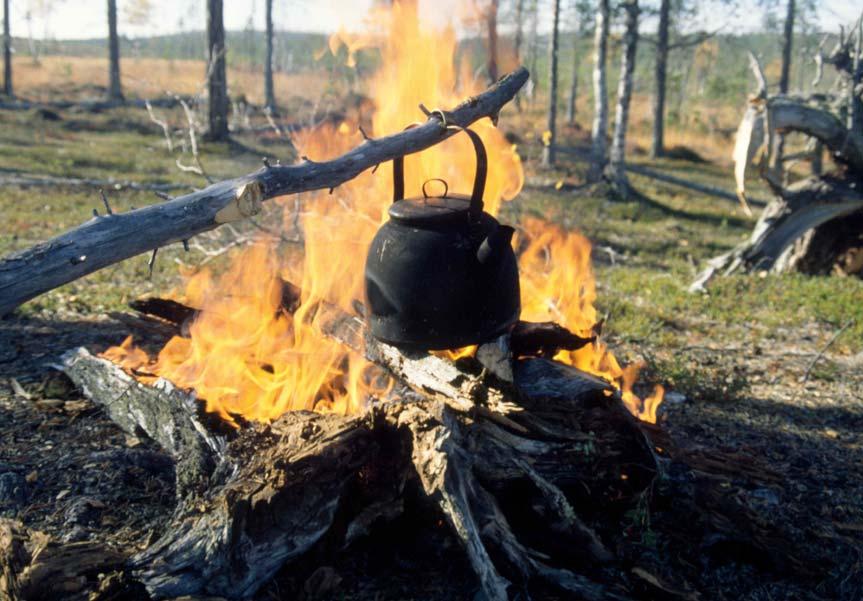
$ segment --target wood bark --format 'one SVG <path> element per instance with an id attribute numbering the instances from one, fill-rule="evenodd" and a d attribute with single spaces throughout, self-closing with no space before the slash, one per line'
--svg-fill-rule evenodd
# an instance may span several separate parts
<path id="1" fill-rule="evenodd" d="M 791 60 L 793 51 L 793 36 L 795 16 L 795 0 L 788 0 L 786 7 L 786 16 L 784 24 L 782 54 L 782 58 L 779 85 L 779 94 L 787 95 L 789 91 Z"/>
<path id="2" fill-rule="evenodd" d="M 789 91 L 791 62 L 793 49 L 793 37 L 795 14 L 795 0 L 787 0 L 786 11 L 786 16 L 784 25 L 781 68 L 779 86 L 779 95 L 787 95 Z M 784 135 L 781 131 L 777 131 L 773 156 L 773 168 L 774 176 L 778 178 L 783 177 L 783 168 L 784 144 L 785 140 Z"/>
<path id="3" fill-rule="evenodd" d="M 595 19 L 593 84 L 594 98 L 594 114 L 592 126 L 591 143 L 593 158 L 593 164 L 588 178 L 594 181 L 600 177 L 604 170 L 607 160 L 608 111 L 607 100 L 607 47 L 609 31 L 609 0 L 598 0 L 597 9 Z"/>
<path id="4" fill-rule="evenodd" d="M 3 0 L 4 8 L 3 41 L 4 71 L 4 94 L 8 97 L 14 96 L 12 73 L 12 53 L 11 42 L 10 21 L 11 17 L 10 12 L 10 0 Z"/>
<path id="5" fill-rule="evenodd" d="M 851 72 L 847 76 L 848 81 L 847 88 L 849 97 L 848 102 L 848 122 L 847 126 L 849 130 L 859 136 L 863 136 L 863 88 L 860 87 L 863 85 L 863 19 L 858 19 L 857 25 L 855 49 Z"/>
<path id="6" fill-rule="evenodd" d="M 120 74 L 120 59 L 119 40 L 117 28 L 117 11 L 116 0 L 107 0 L 107 7 L 108 29 L 109 35 L 108 39 L 109 57 L 109 80 L 108 93 L 109 99 L 117 101 L 122 101 L 123 97 Z"/>
<path id="7" fill-rule="evenodd" d="M 425 353 L 406 354 L 366 336 L 362 320 L 324 302 L 314 313 L 323 333 L 364 354 L 420 394 L 422 399 L 372 405 L 364 414 L 346 417 L 299 412 L 288 413 L 269 425 L 248 425 L 224 437 L 214 436 L 201 421 L 198 405 L 175 389 L 154 390 L 131 379 L 121 368 L 80 348 L 66 354 L 62 369 L 125 430 L 155 438 L 185 471 L 208 485 L 178 487 L 178 506 L 161 539 L 125 562 L 124 573 L 157 600 L 185 595 L 216 595 L 232 599 L 250 597 L 286 563 L 298 560 L 326 541 L 340 548 L 371 532 L 374 523 L 403 514 L 407 491 L 420 491 L 431 510 L 438 512 L 463 545 L 486 597 L 492 601 L 514 599 L 539 581 L 581 598 L 603 599 L 607 584 L 583 573 L 584 566 L 606 564 L 614 557 L 591 525 L 582 518 L 579 507 L 631 501 L 649 486 L 659 469 L 649 443 L 608 383 L 562 364 L 534 357 L 515 362 L 510 383 L 499 381 L 473 359 L 452 361 Z M 522 349 L 579 344 L 554 324 L 531 324 L 517 334 Z M 205 449 L 212 461 L 187 461 L 188 449 Z M 620 466 L 625 465 L 627 480 L 620 479 Z"/>
<path id="8" fill-rule="evenodd" d="M 615 114 L 615 124 L 610 155 L 609 174 L 612 182 L 618 192 L 624 199 L 628 196 L 629 186 L 626 174 L 625 162 L 626 150 L 626 136 L 633 85 L 633 78 L 638 37 L 638 16 L 639 10 L 637 0 L 628 0 L 622 4 L 625 15 L 625 22 L 624 45 L 621 61 L 621 70 L 617 94 L 617 102 Z"/>
<path id="9" fill-rule="evenodd" d="M 274 88 L 273 73 L 273 47 L 274 39 L 273 12 L 273 0 L 265 0 L 265 9 L 266 41 L 264 70 L 265 98 L 265 109 L 270 111 L 274 115 L 277 111 Z"/>
<path id="10" fill-rule="evenodd" d="M 664 126 L 668 54 L 669 56 L 669 37 L 671 0 L 661 0 L 659 10 L 659 19 L 657 33 L 655 68 L 655 87 L 652 106 L 653 120 L 653 130 L 651 150 L 651 158 L 660 158 L 664 153 Z"/>
<path id="11" fill-rule="evenodd" d="M 9 256 L 0 261 L 0 315 L 6 314 L 22 303 L 40 294 L 114 263 L 164 245 L 181 241 L 230 221 L 242 219 L 258 213 L 263 200 L 298 192 L 335 187 L 377 164 L 427 148 L 448 138 L 454 132 L 443 129 L 440 117 L 431 116 L 425 124 L 390 136 L 366 141 L 355 149 L 333 160 L 321 163 L 306 161 L 296 165 L 267 167 L 246 176 L 213 184 L 203 190 L 175 198 L 164 203 L 124 213 L 99 216 L 64 234 L 26 250 Z M 503 105 L 510 101 L 528 78 L 527 69 L 519 68 L 483 93 L 467 100 L 446 114 L 447 122 L 464 127 L 483 117 L 491 117 L 495 122 Z"/>
<path id="12" fill-rule="evenodd" d="M 229 101 L 227 92 L 225 36 L 223 14 L 223 0 L 207 0 L 207 50 L 208 54 L 207 73 L 208 97 L 208 121 L 209 129 L 207 133 L 208 139 L 215 141 L 222 141 L 228 139 L 228 111 Z"/>
<path id="13" fill-rule="evenodd" d="M 555 164 L 556 127 L 558 84 L 558 64 L 559 34 L 560 0 L 553 0 L 553 16 L 552 31 L 549 49 L 549 95 L 547 115 L 546 140 L 545 138 L 542 157 L 542 165 L 549 168 Z"/>
<path id="14" fill-rule="evenodd" d="M 518 66 L 522 64 L 523 27 L 524 11 L 524 0 L 517 0 L 516 5 L 516 29 L 514 39 L 514 48 L 515 62 Z M 514 101 L 517 111 L 522 112 L 521 97 L 521 91 L 515 97 Z"/>
<path id="15" fill-rule="evenodd" d="M 573 35 L 573 59 L 570 84 L 567 107 L 567 122 L 570 126 L 574 126 L 576 122 L 578 83 L 578 74 L 580 59 L 578 51 L 578 42 L 580 35 L 576 30 Z"/>
<path id="16" fill-rule="evenodd" d="M 762 213 L 748 241 L 708 262 L 708 266 L 690 286 L 690 291 L 703 291 L 710 279 L 718 274 L 758 270 L 782 272 L 795 270 L 815 274 L 841 273 L 863 275 L 863 244 L 859 238 L 863 227 L 863 195 L 860 191 L 860 183 L 863 179 L 863 132 L 847 126 L 840 117 L 825 108 L 822 98 L 800 99 L 781 94 L 769 98 L 764 73 L 757 59 L 750 53 L 750 65 L 758 82 L 757 94 L 751 97 L 738 131 L 734 155 L 738 194 L 745 203 L 745 178 L 747 169 L 755 157 L 760 157 L 760 173 L 777 196 Z M 800 132 L 810 137 L 809 149 L 800 155 L 811 160 L 815 176 L 786 185 L 777 169 L 776 155 L 777 151 L 776 137 L 789 132 Z M 851 50 L 851 40 L 842 40 L 827 58 L 819 52 L 820 62 L 833 65 L 843 78 L 851 78 L 852 65 L 859 64 L 863 49 Z M 826 147 L 838 168 L 832 173 L 822 174 L 821 156 Z M 840 95 L 833 99 L 832 108 L 840 115 L 851 106 L 852 100 Z M 794 3 L 788 2 L 788 21 L 793 19 Z"/>
<path id="17" fill-rule="evenodd" d="M 498 63 L 498 38 L 497 25 L 499 5 L 499 0 L 490 0 L 486 16 L 487 26 L 488 45 L 487 68 L 489 83 L 492 84 L 499 78 Z"/>
<path id="18" fill-rule="evenodd" d="M 122 568 L 127 558 L 122 552 L 95 542 L 85 541 L 66 544 L 61 544 L 40 532 L 28 529 L 19 521 L 0 518 L 0 601 L 44 601 L 58 599 L 83 598 L 98 585 L 98 576 Z"/>
<path id="19" fill-rule="evenodd" d="M 458 411 L 458 397 L 377 404 L 361 415 L 344 417 L 300 412 L 288 413 L 269 425 L 250 425 L 233 434 L 209 478 L 208 488 L 181 496 L 170 526 L 152 546 L 129 559 L 124 568 L 157 599 L 191 595 L 216 595 L 232 599 L 249 597 L 286 563 L 298 560 L 325 540 L 342 547 L 368 532 L 375 521 L 402 514 L 407 490 L 420 490 L 431 510 L 438 512 L 464 546 L 485 595 L 492 600 L 511 599 L 540 581 L 590 600 L 604 597 L 605 584 L 584 567 L 608 562 L 613 556 L 594 529 L 582 519 L 579 507 L 633 499 L 653 481 L 657 468 L 649 445 L 617 397 L 604 395 L 604 388 L 565 366 L 541 359 L 529 359 L 516 363 L 515 380 L 526 394 L 504 422 L 483 411 Z M 83 362 L 100 368 L 100 383 L 123 377 L 119 368 L 78 350 L 66 370 L 74 379 Z M 465 372 L 445 360 L 446 370 L 427 374 L 421 379 L 436 378 L 440 390 L 461 390 L 457 381 Z M 85 392 L 98 403 L 110 397 L 114 384 L 104 392 L 92 386 Z M 135 387 L 127 395 L 133 405 L 141 390 Z M 626 465 L 628 480 L 619 479 L 620 465 Z"/>
<path id="20" fill-rule="evenodd" d="M 529 71 L 535 75 L 538 73 L 538 68 L 539 38 L 538 31 L 539 9 L 538 0 L 532 0 L 530 12 L 531 14 L 531 35 L 529 45 Z M 527 90 L 531 104 L 536 99 L 539 83 L 535 77 L 531 79 L 531 84 Z"/>
<path id="21" fill-rule="evenodd" d="M 841 219 L 863 211 L 863 195 L 855 185 L 841 178 L 827 175 L 817 178 L 809 178 L 795 183 L 782 190 L 781 195 L 766 207 L 759 219 L 748 241 L 729 252 L 712 259 L 690 287 L 690 291 L 703 291 L 707 282 L 716 275 L 752 270 L 782 272 L 793 270 L 806 263 L 807 252 L 799 248 L 793 256 L 785 256 L 792 244 L 805 233 Z M 811 265 L 807 271 L 815 273 L 830 273 L 836 255 L 835 251 L 831 256 L 824 257 L 815 265 Z"/>

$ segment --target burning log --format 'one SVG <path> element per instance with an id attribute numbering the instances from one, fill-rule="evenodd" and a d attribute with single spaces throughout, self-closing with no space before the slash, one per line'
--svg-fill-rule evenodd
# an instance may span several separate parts
<path id="1" fill-rule="evenodd" d="M 270 424 L 244 424 L 234 432 L 215 431 L 202 417 L 196 400 L 161 381 L 152 386 L 135 381 L 117 365 L 78 349 L 67 354 L 61 368 L 126 431 L 149 433 L 178 463 L 178 505 L 161 539 L 125 563 L 122 579 L 142 584 L 155 599 L 205 594 L 244 599 L 265 583 L 281 568 L 326 545 L 346 546 L 374 531 L 374 524 L 405 514 L 405 496 L 419 494 L 430 509 L 440 513 L 463 545 L 488 599 L 508 599 L 540 582 L 587 599 L 603 598 L 613 573 L 612 554 L 597 531 L 590 507 L 626 507 L 651 484 L 658 468 L 649 443 L 608 383 L 542 357 L 517 360 L 512 366 L 513 382 L 502 381 L 472 357 L 454 361 L 423 353 L 406 354 L 372 339 L 365 339 L 365 355 L 422 395 L 422 399 L 374 403 L 360 415 L 342 416 L 290 411 Z M 351 348 L 363 348 L 364 322 L 327 304 L 323 332 Z M 187 460 L 187 449 L 195 449 L 208 460 Z M 205 486 L 180 485 L 180 476 Z M 121 401 L 116 400 L 118 389 L 126 390 Z M 506 350 L 505 340 L 494 345 Z"/>
<path id="2" fill-rule="evenodd" d="M 355 177 L 360 173 L 381 163 L 419 151 L 439 143 L 454 134 L 446 124 L 465 127 L 486 116 L 495 121 L 502 107 L 511 100 L 528 79 L 527 69 L 521 67 L 497 82 L 486 91 L 465 101 L 450 111 L 433 113 L 423 125 L 385 137 L 369 140 L 338 158 L 320 163 L 309 160 L 290 166 L 267 166 L 247 176 L 216 183 L 200 191 L 175 198 L 167 202 L 123 213 L 97 216 L 86 223 L 53 239 L 7 257 L 0 262 L 0 315 L 4 315 L 29 299 L 109 265 L 165 245 L 181 241 L 229 222 L 248 218 L 260 212 L 262 202 L 275 197 L 313 190 L 333 188 Z"/>

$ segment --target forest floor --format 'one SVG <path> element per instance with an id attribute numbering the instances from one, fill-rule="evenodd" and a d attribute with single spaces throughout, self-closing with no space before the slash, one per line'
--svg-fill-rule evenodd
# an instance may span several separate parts
<path id="1" fill-rule="evenodd" d="M 630 180 L 638 196 L 627 201 L 611 199 L 602 187 L 583 187 L 584 166 L 565 150 L 583 146 L 585 133 L 572 127 L 563 132 L 557 169 L 538 171 L 537 113 L 519 119 L 509 108 L 500 125 L 518 137 L 529 178 L 519 198 L 503 206 L 503 220 L 516 221 L 531 214 L 584 233 L 593 243 L 599 310 L 607 315 L 607 343 L 626 362 L 645 359 L 644 387 L 661 382 L 670 393 L 659 414 L 669 446 L 706 458 L 703 476 L 716 482 L 750 512 L 751 523 L 766 537 L 794 547 L 803 565 L 782 564 L 749 540 L 710 539 L 710 510 L 698 516 L 677 514 L 676 495 L 700 495 L 697 484 L 676 475 L 673 461 L 651 500 L 627 517 L 631 543 L 620 553 L 669 585 L 645 585 L 644 598 L 667 598 L 672 587 L 684 598 L 697 590 L 704 599 L 860 599 L 863 583 L 863 281 L 854 278 L 757 275 L 719 278 L 704 295 L 691 295 L 686 289 L 705 261 L 744 240 L 754 223 L 735 203 L 633 175 Z M 50 367 L 65 350 L 83 344 L 98 352 L 123 340 L 128 327 L 108 316 L 136 297 L 165 294 L 182 282 L 180 262 L 189 270 L 205 256 L 178 246 L 161 250 L 150 279 L 146 256 L 136 257 L 34 299 L 0 322 L 0 514 L 70 541 L 109 534 L 120 544 L 143 547 L 155 538 L 172 508 L 172 469 L 151 443 L 125 435 Z M 0 178 L 23 175 L 92 178 L 202 186 L 199 176 L 178 172 L 161 133 L 142 110 L 121 108 L 99 113 L 76 111 L 0 111 Z M 333 599 L 471 599 L 477 587 L 450 534 L 401 524 L 383 535 L 392 543 L 386 552 L 348 553 L 332 567 L 341 579 Z M 0 232 L 0 255 L 22 249 L 89 219 L 101 202 L 96 188 L 68 186 L 25 187 L 2 185 L 0 191 L 4 222 Z M 238 133 L 230 144 L 204 146 L 202 160 L 215 179 L 254 171 L 265 154 L 291 160 L 293 152 L 273 134 Z M 730 164 L 668 158 L 652 162 L 634 145 L 632 162 L 687 179 L 733 190 Z M 150 192 L 107 189 L 115 212 L 162 201 Z M 263 599 L 292 598 L 307 582 L 283 573 L 259 595 Z M 767 191 L 753 181 L 753 197 L 767 199 Z"/>

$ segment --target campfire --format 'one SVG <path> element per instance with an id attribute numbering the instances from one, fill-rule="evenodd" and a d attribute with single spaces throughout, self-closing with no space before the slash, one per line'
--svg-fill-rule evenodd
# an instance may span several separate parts
<path id="1" fill-rule="evenodd" d="M 216 275 L 205 269 L 194 274 L 176 300 L 199 311 L 186 337 L 174 337 L 153 359 L 127 341 L 103 354 L 127 369 L 167 379 L 180 388 L 194 389 L 210 411 L 231 422 L 236 415 L 248 420 L 270 421 L 293 409 L 352 414 L 361 411 L 371 399 L 384 397 L 393 384 L 370 376 L 366 358 L 323 336 L 314 312 L 322 300 L 351 313 L 363 293 L 363 265 L 367 250 L 392 201 L 392 165 L 384 164 L 374 172 L 367 172 L 332 191 L 315 192 L 304 198 L 298 217 L 293 196 L 282 199 L 284 228 L 289 231 L 298 218 L 304 241 L 303 248 L 278 249 L 275 242 L 262 241 L 239 255 L 225 273 Z M 299 133 L 295 142 L 301 154 L 317 161 L 344 154 L 368 133 L 398 131 L 421 116 L 417 106 L 454 106 L 460 98 L 480 93 L 485 85 L 474 80 L 466 68 L 455 67 L 456 39 L 452 30 L 436 31 L 422 28 L 410 4 L 377 14 L 388 32 L 379 42 L 383 61 L 370 86 L 375 110 L 369 114 L 358 111 L 339 123 L 324 123 Z M 591 243 L 584 237 L 533 217 L 522 223 L 514 245 L 520 249 L 521 320 L 536 322 L 553 321 L 584 338 L 592 338 L 600 318 L 595 307 L 596 285 L 590 262 Z M 453 191 L 470 191 L 474 175 L 474 150 L 466 136 L 455 136 L 443 144 L 405 159 L 405 188 L 416 195 L 431 178 L 442 178 Z M 662 389 L 642 401 L 632 390 L 639 365 L 621 366 L 608 347 L 598 340 L 579 349 L 559 352 L 557 360 L 603 378 L 619 389 L 628 409 L 641 419 L 654 423 Z M 518 194 L 525 179 L 518 151 L 487 118 L 473 125 L 487 149 L 489 166 L 484 195 L 485 210 L 493 215 Z M 283 281 L 295 282 L 302 292 L 293 315 L 281 308 Z M 373 42 L 338 34 L 329 44 L 336 52 L 342 43 L 352 48 Z"/>
<path id="2" fill-rule="evenodd" d="M 154 599 L 196 594 L 246 599 L 272 578 L 277 571 L 325 548 L 342 548 L 374 535 L 376 527 L 408 512 L 406 498 L 418 498 L 456 533 L 488 600 L 509 599 L 539 582 L 581 598 L 598 599 L 614 587 L 613 552 L 603 538 L 618 527 L 617 517 L 637 503 L 659 472 L 655 451 L 640 422 L 655 422 L 663 389 L 642 400 L 632 390 L 639 365 L 622 366 L 603 341 L 588 239 L 534 217 L 520 223 L 510 249 L 510 229 L 494 243 L 505 256 L 518 256 L 521 313 L 469 347 L 432 352 L 390 344 L 373 336 L 371 306 L 363 304 L 366 253 L 392 205 L 392 166 L 383 164 L 334 189 L 279 200 L 285 231 L 299 224 L 303 245 L 282 245 L 263 239 L 241 252 L 222 274 L 200 269 L 172 299 L 147 299 L 132 305 L 173 335 L 155 357 L 135 346 L 131 338 L 97 357 L 80 348 L 66 354 L 62 368 L 121 428 L 153 438 L 176 461 L 177 507 L 162 537 L 129 558 L 94 546 L 63 551 L 68 573 L 122 567 L 117 590 L 143 586 Z M 350 114 L 338 123 L 323 122 L 300 133 L 294 141 L 309 163 L 341 155 L 368 138 L 398 131 L 417 119 L 420 104 L 443 126 L 456 115 L 440 109 L 484 92 L 465 69 L 454 68 L 455 34 L 420 29 L 415 11 L 398 5 L 386 15 L 387 34 L 379 41 L 383 62 L 371 86 L 375 111 Z M 470 190 L 482 158 L 468 136 L 456 135 L 430 150 L 406 157 L 404 189 L 412 196 L 440 182 L 455 192 Z M 481 194 L 487 221 L 520 192 L 524 175 L 517 150 L 488 118 L 471 124 L 487 154 L 487 176 Z M 437 189 L 423 202 L 468 203 Z M 490 303 L 513 290 L 483 290 Z"/>

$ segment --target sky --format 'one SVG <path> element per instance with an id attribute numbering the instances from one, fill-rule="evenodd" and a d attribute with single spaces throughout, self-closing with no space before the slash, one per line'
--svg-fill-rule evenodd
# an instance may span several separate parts
<path id="1" fill-rule="evenodd" d="M 74 39 L 103 37 L 108 34 L 105 19 L 105 0 L 9 0 L 12 7 L 12 27 L 14 36 L 26 36 L 28 32 L 27 13 L 31 16 L 29 25 L 35 38 Z M 120 34 L 136 37 L 203 28 L 205 0 L 118 0 Z M 274 21 L 277 29 L 298 31 L 331 32 L 341 29 L 359 30 L 374 0 L 274 0 Z M 707 0 L 701 3 L 708 8 L 693 25 L 710 31 L 719 27 L 729 32 L 758 30 L 762 22 L 762 10 L 756 0 L 741 0 L 739 9 L 733 14 L 723 8 L 714 10 L 710 5 L 717 3 Z M 239 30 L 248 26 L 251 17 L 253 28 L 264 29 L 264 0 L 224 0 L 225 24 L 228 30 Z M 853 23 L 862 7 L 856 0 L 816 0 L 819 26 L 822 31 L 838 31 L 839 24 Z M 421 11 L 442 26 L 447 19 L 455 19 L 467 10 L 473 0 L 420 0 Z M 133 16 L 135 6 L 149 5 L 149 19 L 138 23 Z M 546 10 L 540 26 L 547 30 L 550 26 L 550 11 Z M 652 27 L 649 21 L 643 24 L 645 29 Z M 564 7 L 570 3 L 566 0 L 561 0 Z M 779 5 L 784 5 L 786 0 L 778 0 Z"/>

